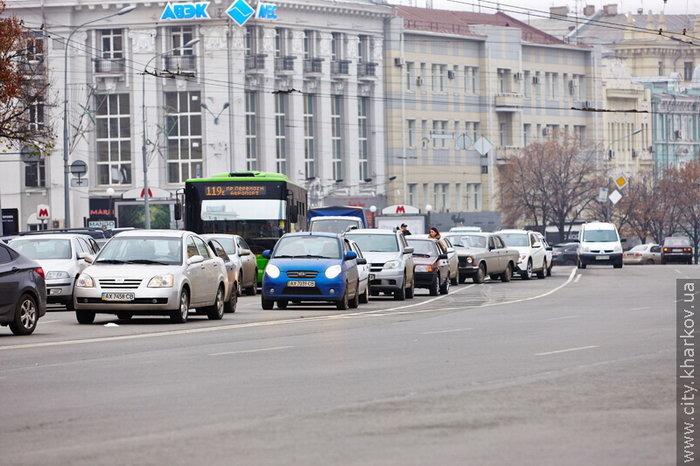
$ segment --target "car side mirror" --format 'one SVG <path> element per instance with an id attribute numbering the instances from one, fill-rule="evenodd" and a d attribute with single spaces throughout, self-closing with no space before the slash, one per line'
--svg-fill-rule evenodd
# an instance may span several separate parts
<path id="1" fill-rule="evenodd" d="M 535 244 L 531 246 L 534 248 L 540 248 L 542 247 L 540 243 L 535 243 Z"/>
<path id="2" fill-rule="evenodd" d="M 78 260 L 84 260 L 85 258 L 88 254 L 84 252 L 78 252 L 76 257 L 77 257 Z"/>
<path id="3" fill-rule="evenodd" d="M 550 246 L 548 246 L 547 248 L 546 246 L 546 251 L 551 251 L 554 249 Z"/>
<path id="4" fill-rule="evenodd" d="M 621 238 L 620 241 L 622 243 L 626 243 L 627 241 L 627 239 L 625 238 Z"/>
<path id="5" fill-rule="evenodd" d="M 450 253 L 454 253 L 455 251 L 455 249 L 451 247 L 449 248 L 447 248 L 447 252 L 448 254 Z"/>
<path id="6" fill-rule="evenodd" d="M 447 254 L 440 254 L 438 257 L 438 259 L 443 260 L 447 260 L 448 258 Z"/>
<path id="7" fill-rule="evenodd" d="M 357 264 L 359 265 L 363 265 L 367 264 L 367 260 L 364 258 L 357 258 Z"/>
<path id="8" fill-rule="evenodd" d="M 345 253 L 344 259 L 346 260 L 350 260 L 357 259 L 357 253 L 353 251 L 349 251 Z"/>
<path id="9" fill-rule="evenodd" d="M 80 252 L 79 257 L 79 258 L 84 260 L 86 263 L 90 263 L 90 264 L 94 262 L 94 256 L 86 253 L 81 253 Z M 81 254 L 84 256 L 82 257 L 80 257 Z"/>
<path id="10" fill-rule="evenodd" d="M 189 258 L 188 257 L 187 264 L 190 265 L 191 265 L 203 262 L 204 260 L 203 256 L 199 255 L 195 255 Z"/>
<path id="11" fill-rule="evenodd" d="M 271 257 L 271 250 L 264 250 L 262 254 L 263 258 L 268 259 L 272 258 Z"/>
<path id="12" fill-rule="evenodd" d="M 239 256 L 248 256 L 252 254 L 252 252 L 248 249 L 240 249 L 239 252 Z"/>
<path id="13" fill-rule="evenodd" d="M 403 251 L 403 254 L 413 254 L 414 250 L 414 248 L 412 247 L 405 247 Z"/>

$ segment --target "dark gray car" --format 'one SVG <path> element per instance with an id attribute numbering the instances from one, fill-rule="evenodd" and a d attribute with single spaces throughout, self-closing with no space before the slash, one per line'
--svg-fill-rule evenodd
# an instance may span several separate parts
<path id="1" fill-rule="evenodd" d="M 12 332 L 17 335 L 30 335 L 35 329 L 39 318 L 46 314 L 46 289 L 43 270 L 38 263 L 21 255 L 10 247 L 0 243 L 0 325 L 9 326 Z"/>

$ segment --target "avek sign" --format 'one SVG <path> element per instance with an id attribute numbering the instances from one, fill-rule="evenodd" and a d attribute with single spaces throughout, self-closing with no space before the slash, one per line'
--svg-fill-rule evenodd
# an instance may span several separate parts
<path id="1" fill-rule="evenodd" d="M 160 19 L 161 21 L 168 20 L 202 19 L 210 19 L 207 9 L 210 2 L 194 2 L 190 3 L 181 3 L 173 4 L 169 3 L 165 6 Z"/>

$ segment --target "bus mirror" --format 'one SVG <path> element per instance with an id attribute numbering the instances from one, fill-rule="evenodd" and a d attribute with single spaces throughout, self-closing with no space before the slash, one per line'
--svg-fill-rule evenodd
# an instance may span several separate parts
<path id="1" fill-rule="evenodd" d="M 178 202 L 176 202 L 174 206 L 174 219 L 179 221 L 180 220 L 182 219 L 182 207 L 180 203 Z"/>

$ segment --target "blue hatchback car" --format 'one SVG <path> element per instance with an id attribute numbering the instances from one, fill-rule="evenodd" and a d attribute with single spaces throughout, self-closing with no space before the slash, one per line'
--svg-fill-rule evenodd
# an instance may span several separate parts
<path id="1" fill-rule="evenodd" d="M 262 308 L 268 310 L 273 308 L 275 301 L 279 309 L 285 309 L 291 300 L 296 303 L 303 301 L 322 301 L 333 302 L 339 310 L 358 307 L 359 299 L 359 275 L 357 265 L 366 263 L 366 259 L 358 258 L 356 253 L 351 250 L 349 242 L 343 237 L 337 234 L 316 232 L 286 234 L 280 238 L 273 251 L 267 250 L 263 252 L 263 257 L 270 259 L 264 271 L 262 285 Z"/>

